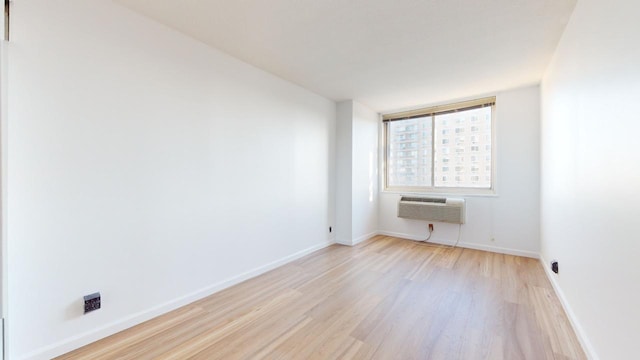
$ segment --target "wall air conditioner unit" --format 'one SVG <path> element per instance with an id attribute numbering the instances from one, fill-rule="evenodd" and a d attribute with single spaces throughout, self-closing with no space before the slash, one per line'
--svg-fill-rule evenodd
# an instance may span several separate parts
<path id="1" fill-rule="evenodd" d="M 435 198 L 421 197 L 401 196 L 398 206 L 398 217 L 403 218 L 425 220 L 461 224 L 465 223 L 465 200 L 458 198 Z"/>

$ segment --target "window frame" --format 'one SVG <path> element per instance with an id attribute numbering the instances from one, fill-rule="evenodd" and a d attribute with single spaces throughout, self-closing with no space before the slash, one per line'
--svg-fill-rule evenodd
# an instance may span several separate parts
<path id="1" fill-rule="evenodd" d="M 382 175 L 382 192 L 395 193 L 437 194 L 441 195 L 445 194 L 479 196 L 497 196 L 497 150 L 496 133 L 497 125 L 496 96 L 481 98 L 473 100 L 460 102 L 450 102 L 435 106 L 427 107 L 422 107 L 408 111 L 388 113 L 381 114 Z M 446 112 L 466 110 L 481 103 L 490 104 L 491 109 L 491 183 L 489 188 L 466 187 L 439 187 L 435 186 L 435 171 L 434 167 L 435 149 L 435 139 L 436 129 L 434 116 Z M 389 156 L 389 122 L 396 120 L 400 120 L 429 115 L 430 115 L 432 120 L 431 139 L 431 181 L 432 186 L 389 186 L 387 165 Z"/>

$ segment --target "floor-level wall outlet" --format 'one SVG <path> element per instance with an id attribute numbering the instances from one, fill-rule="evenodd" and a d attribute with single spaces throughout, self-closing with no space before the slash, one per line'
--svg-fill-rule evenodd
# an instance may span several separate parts
<path id="1" fill-rule="evenodd" d="M 84 314 L 86 314 L 92 311 L 97 310 L 101 308 L 101 297 L 99 292 L 84 296 Z"/>

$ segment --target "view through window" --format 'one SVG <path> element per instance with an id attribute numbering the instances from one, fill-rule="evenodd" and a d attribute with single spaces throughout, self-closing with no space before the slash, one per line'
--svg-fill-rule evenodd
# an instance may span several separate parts
<path id="1" fill-rule="evenodd" d="M 491 189 L 493 168 L 492 147 L 492 118 L 495 105 L 495 97 L 468 102 L 418 110 L 404 113 L 385 115 L 386 161 L 386 188 L 426 190 L 436 188 L 446 188 Z"/>

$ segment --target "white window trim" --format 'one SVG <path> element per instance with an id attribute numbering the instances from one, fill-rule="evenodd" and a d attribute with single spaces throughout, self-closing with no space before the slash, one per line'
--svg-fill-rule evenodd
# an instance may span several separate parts
<path id="1" fill-rule="evenodd" d="M 441 187 L 421 187 L 417 186 L 407 187 L 389 187 L 387 177 L 387 157 L 388 157 L 386 125 L 383 121 L 386 115 L 398 112 L 381 113 L 379 117 L 380 151 L 380 170 L 381 192 L 391 194 L 439 195 L 440 196 L 451 195 L 455 196 L 463 195 L 473 197 L 498 197 L 497 186 L 498 180 L 497 176 L 498 144 L 496 140 L 497 136 L 497 124 L 498 120 L 497 111 L 497 96 L 494 95 L 495 103 L 492 110 L 491 129 L 491 164 L 492 168 L 491 175 L 491 188 Z M 454 102 L 447 102 L 441 105 L 429 107 L 427 106 L 422 106 L 414 110 L 407 111 L 404 113 L 417 113 L 429 108 L 449 108 L 454 105 L 463 105 L 466 103 L 472 103 L 478 100 L 470 100 L 472 101 Z M 432 131 L 432 153 L 435 139 L 435 127 Z M 434 182 L 434 178 L 433 160 L 432 163 L 432 185 Z"/>

